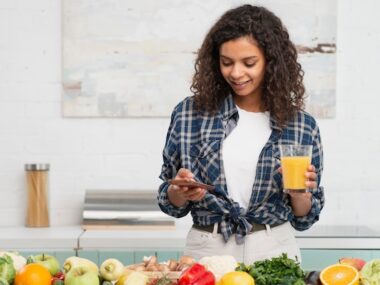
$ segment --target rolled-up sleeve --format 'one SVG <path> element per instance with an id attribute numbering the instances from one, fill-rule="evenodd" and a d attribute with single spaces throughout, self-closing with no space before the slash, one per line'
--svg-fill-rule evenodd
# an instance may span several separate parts
<path id="1" fill-rule="evenodd" d="M 179 218 L 185 216 L 189 213 L 191 207 L 191 203 L 187 203 L 187 204 L 181 207 L 177 207 L 172 204 L 169 200 L 167 190 L 168 192 L 169 185 L 166 180 L 174 178 L 181 165 L 178 145 L 179 139 L 180 126 L 178 116 L 177 117 L 179 106 L 177 106 L 172 113 L 171 120 L 167 134 L 165 146 L 163 152 L 163 163 L 161 173 L 159 178 L 164 181 L 160 186 L 158 190 L 158 204 L 161 210 L 165 213 L 171 216 Z"/>
<path id="2" fill-rule="evenodd" d="M 311 208 L 309 212 L 306 216 L 300 217 L 294 217 L 291 223 L 296 230 L 302 231 L 307 229 L 311 227 L 315 222 L 319 220 L 319 216 L 321 211 L 324 206 L 325 202 L 324 189 L 320 184 L 322 174 L 323 170 L 323 151 L 319 128 L 314 121 L 315 124 L 312 131 L 313 150 L 312 159 L 312 165 L 314 165 L 316 169 L 317 179 L 317 189 L 313 189 L 312 193 L 311 204 Z"/>

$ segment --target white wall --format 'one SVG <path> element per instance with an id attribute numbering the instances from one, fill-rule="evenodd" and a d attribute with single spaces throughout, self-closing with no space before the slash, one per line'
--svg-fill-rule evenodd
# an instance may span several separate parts
<path id="1" fill-rule="evenodd" d="M 61 114 L 60 80 L 61 76 L 61 9 L 59 0 L 0 0 L 0 226 L 23 226 L 25 213 L 25 187 L 23 167 L 25 163 L 46 162 L 51 164 L 50 179 L 51 225 L 71 225 L 80 223 L 85 189 L 103 188 L 122 189 L 156 189 L 159 183 L 158 177 L 161 165 L 161 154 L 169 119 L 64 119 Z M 377 159 L 380 154 L 380 120 L 376 113 L 380 98 L 378 94 L 378 69 L 380 62 L 380 22 L 376 14 L 380 9 L 380 0 L 340 0 L 338 10 L 338 42 L 337 114 L 335 119 L 319 120 L 325 151 L 325 170 L 323 181 L 326 191 L 326 206 L 321 217 L 320 224 L 361 224 L 378 225 L 380 193 L 378 189 L 380 182 Z"/>

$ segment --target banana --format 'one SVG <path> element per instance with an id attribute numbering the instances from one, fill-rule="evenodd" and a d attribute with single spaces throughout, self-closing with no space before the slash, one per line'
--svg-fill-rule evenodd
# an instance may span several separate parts
<path id="1" fill-rule="evenodd" d="M 99 270 L 97 265 L 93 262 L 87 259 L 79 257 L 73 256 L 66 259 L 63 265 L 63 269 L 65 273 L 68 273 L 72 268 L 80 266 L 84 266 L 93 271 L 99 274 Z"/>
<path id="2" fill-rule="evenodd" d="M 118 260 L 113 258 L 109 258 L 102 263 L 100 267 L 100 274 L 105 280 L 112 281 L 118 280 L 120 278 L 124 271 L 124 265 Z"/>

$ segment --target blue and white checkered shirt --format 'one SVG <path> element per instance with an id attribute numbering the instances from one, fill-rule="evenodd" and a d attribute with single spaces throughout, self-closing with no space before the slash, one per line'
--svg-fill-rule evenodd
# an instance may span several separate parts
<path id="1" fill-rule="evenodd" d="M 324 197 L 323 188 L 319 187 L 323 166 L 323 154 L 319 130 L 314 118 L 304 112 L 298 112 L 295 118 L 282 129 L 277 126 L 275 120 L 271 117 L 270 124 L 272 131 L 268 141 L 262 150 L 259 157 L 249 205 L 247 209 L 243 208 L 229 197 L 223 166 L 221 150 L 223 139 L 228 136 L 238 122 L 238 111 L 230 94 L 225 100 L 219 111 L 214 115 L 194 110 L 194 97 L 188 97 L 178 104 L 173 111 L 163 153 L 163 165 L 160 177 L 164 182 L 159 186 L 158 202 L 162 211 L 174 217 L 183 217 L 191 211 L 194 224 L 203 226 L 219 223 L 224 240 L 227 241 L 233 233 L 236 233 L 236 241 L 239 245 L 244 241 L 244 237 L 250 232 L 253 223 L 273 225 L 289 221 L 296 230 L 306 230 L 319 219 L 320 212 L 324 205 Z M 312 193 L 312 206 L 310 211 L 306 216 L 297 217 L 293 214 L 289 197 L 283 190 L 282 176 L 279 171 L 280 163 L 279 144 L 294 144 L 313 145 L 312 163 L 316 169 L 318 187 Z M 203 200 L 196 202 L 189 202 L 180 208 L 171 204 L 167 196 L 168 185 L 167 180 L 174 178 L 180 168 L 189 169 L 194 175 L 195 180 L 216 186 L 216 190 L 207 193 Z"/>

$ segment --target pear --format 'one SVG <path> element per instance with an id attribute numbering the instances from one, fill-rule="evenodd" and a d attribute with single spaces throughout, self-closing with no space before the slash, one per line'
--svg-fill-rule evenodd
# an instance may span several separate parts
<path id="1" fill-rule="evenodd" d="M 113 258 L 109 258 L 102 263 L 100 267 L 100 274 L 103 279 L 110 281 L 114 281 L 119 279 L 122 275 L 124 271 L 124 265 L 118 260 Z"/>

